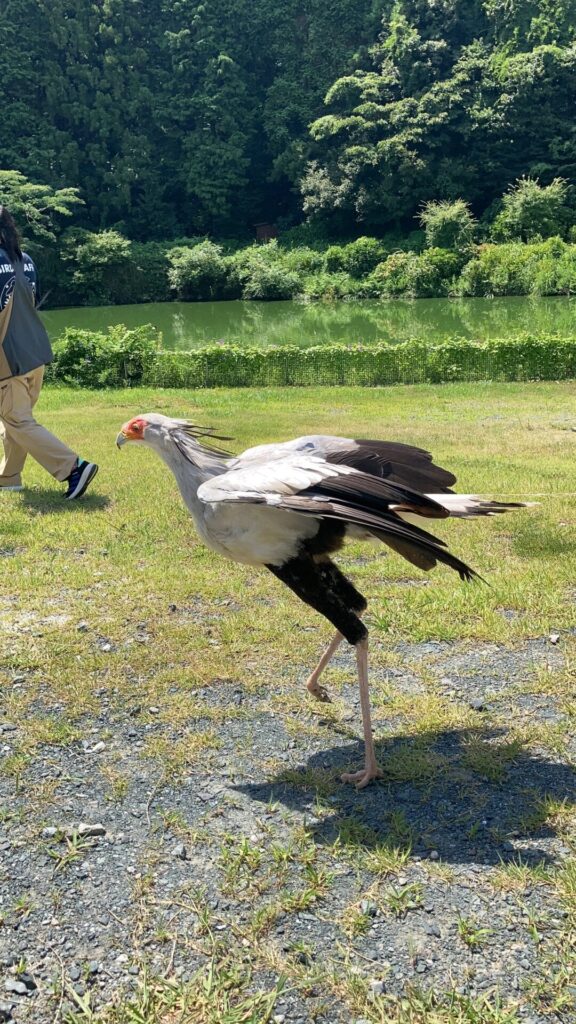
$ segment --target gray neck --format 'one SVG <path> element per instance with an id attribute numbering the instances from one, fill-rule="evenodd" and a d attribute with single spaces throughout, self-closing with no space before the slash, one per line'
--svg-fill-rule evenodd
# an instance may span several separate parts
<path id="1" fill-rule="evenodd" d="M 183 499 L 187 507 L 196 521 L 202 518 L 202 504 L 197 497 L 197 491 L 201 484 L 216 475 L 226 472 L 227 466 L 221 459 L 200 450 L 194 452 L 194 464 L 185 458 L 179 450 L 172 444 L 168 444 L 157 450 L 163 460 L 174 474 Z"/>

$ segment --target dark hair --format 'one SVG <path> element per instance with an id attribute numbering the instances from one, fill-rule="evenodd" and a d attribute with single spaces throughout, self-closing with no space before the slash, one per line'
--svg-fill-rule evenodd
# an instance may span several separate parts
<path id="1" fill-rule="evenodd" d="M 20 235 L 14 219 L 4 205 L 0 204 L 0 244 L 6 251 L 12 261 L 22 259 L 22 253 Z"/>

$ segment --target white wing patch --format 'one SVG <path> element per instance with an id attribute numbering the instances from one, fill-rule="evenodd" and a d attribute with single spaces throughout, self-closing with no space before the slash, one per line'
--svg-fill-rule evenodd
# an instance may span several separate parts
<path id="1" fill-rule="evenodd" d="M 255 461 L 251 464 L 242 466 L 242 459 L 237 460 L 235 466 L 228 471 L 205 482 L 198 488 L 198 497 L 203 503 L 263 501 L 269 504 L 277 504 L 284 496 L 293 495 L 324 480 L 332 477 L 353 474 L 354 470 L 345 466 L 327 464 L 321 457 L 296 453 L 287 456 L 286 451 L 281 451 L 273 458 L 267 458 L 265 462 Z"/>

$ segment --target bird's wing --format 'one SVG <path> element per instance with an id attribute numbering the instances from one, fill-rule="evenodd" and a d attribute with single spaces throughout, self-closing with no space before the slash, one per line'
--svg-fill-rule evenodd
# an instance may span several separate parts
<path id="1" fill-rule="evenodd" d="M 448 513 L 439 505 L 425 496 L 386 479 L 375 478 L 346 466 L 328 463 L 322 458 L 294 453 L 277 454 L 276 458 L 249 461 L 243 468 L 232 469 L 203 483 L 198 490 L 198 498 L 207 505 L 256 503 L 321 519 L 337 520 L 362 529 L 386 542 L 410 561 L 424 569 L 432 568 L 439 560 L 457 570 L 462 578 L 469 579 L 476 575 L 467 565 L 446 550 L 444 542 L 415 525 L 403 521 L 396 512 L 412 510 L 429 517 L 445 517 Z"/>
<path id="2" fill-rule="evenodd" d="M 424 516 L 443 519 L 448 514 L 440 504 L 415 490 L 386 479 L 376 478 L 342 464 L 332 464 L 319 456 L 278 450 L 282 446 L 270 446 L 271 450 L 258 458 L 238 459 L 228 471 L 203 483 L 198 490 L 198 498 L 205 503 L 238 503 L 255 502 L 278 506 L 286 499 L 299 496 L 314 499 L 321 504 L 335 497 L 378 512 L 393 507 L 398 510 L 412 511 Z"/>
<path id="3" fill-rule="evenodd" d="M 227 464 L 232 468 L 249 463 L 283 456 L 296 452 L 321 458 L 333 465 L 345 465 L 370 475 L 389 480 L 425 493 L 450 493 L 450 487 L 455 484 L 456 478 L 452 473 L 434 464 L 430 453 L 424 449 L 397 442 L 357 439 L 326 435 L 307 435 L 282 443 L 257 446 L 247 450 Z"/>

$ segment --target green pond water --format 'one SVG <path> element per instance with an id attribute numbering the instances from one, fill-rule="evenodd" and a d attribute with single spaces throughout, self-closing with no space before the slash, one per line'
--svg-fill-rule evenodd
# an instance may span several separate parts
<path id="1" fill-rule="evenodd" d="M 110 325 L 124 324 L 131 328 L 151 322 L 162 334 L 163 348 L 184 350 L 215 343 L 236 344 L 248 346 L 290 345 L 307 346 L 335 343 L 370 344 L 380 341 L 398 342 L 413 338 L 433 341 L 456 335 L 477 339 L 503 337 L 522 331 L 576 333 L 576 299 L 560 297 L 538 298 L 513 297 L 489 299 L 432 299 L 311 303 L 239 301 L 182 303 L 159 303 L 124 306 L 70 308 L 43 312 L 42 316 L 52 340 L 70 326 L 103 331 Z"/>

